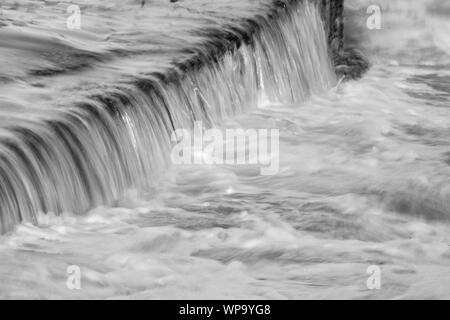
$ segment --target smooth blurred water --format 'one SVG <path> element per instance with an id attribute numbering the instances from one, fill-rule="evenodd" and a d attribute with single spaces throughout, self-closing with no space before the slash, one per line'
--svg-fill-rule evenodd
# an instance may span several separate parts
<path id="1" fill-rule="evenodd" d="M 340 298 L 450 298 L 450 292 L 450 186 L 448 182 L 450 171 L 450 58 L 446 50 L 450 34 L 443 31 L 449 21 L 445 2 L 387 1 L 383 2 L 382 30 L 365 29 L 367 1 L 347 2 L 347 15 L 353 27 L 347 29 L 349 45 L 357 43 L 369 57 L 372 67 L 362 80 L 341 83 L 324 93 L 316 94 L 304 102 L 292 104 L 263 102 L 253 112 L 228 118 L 222 127 L 263 128 L 280 128 L 280 172 L 274 176 L 260 176 L 257 169 L 237 166 L 171 166 L 145 193 L 132 190 L 113 206 L 96 208 L 84 216 L 40 214 L 37 226 L 25 223 L 0 239 L 0 296 L 6 298 L 249 298 Z M 79 265 L 82 273 L 82 290 L 66 289 L 67 265 Z M 368 290 L 366 269 L 372 265 L 381 267 L 381 290 Z"/>

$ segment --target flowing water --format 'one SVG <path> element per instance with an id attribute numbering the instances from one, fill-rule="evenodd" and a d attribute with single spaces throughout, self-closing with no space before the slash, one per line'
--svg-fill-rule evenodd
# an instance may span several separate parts
<path id="1" fill-rule="evenodd" d="M 389 298 L 450 298 L 450 186 L 446 179 L 450 173 L 450 30 L 448 5 L 440 1 L 377 1 L 382 8 L 381 30 L 366 29 L 366 9 L 373 1 L 347 1 L 347 44 L 361 47 L 373 66 L 361 80 L 344 82 L 336 80 L 327 53 L 325 33 L 316 6 L 308 1 L 273 20 L 259 19 L 260 30 L 253 35 L 256 40 L 221 58 L 185 72 L 174 85 L 154 73 L 169 67 L 172 51 L 189 58 L 188 44 L 195 43 L 206 57 L 203 35 L 184 31 L 209 24 L 240 33 L 229 26 L 268 8 L 262 0 L 257 7 L 246 7 L 244 1 L 228 6 L 219 0 L 205 8 L 203 1 L 191 1 L 191 8 L 146 5 L 139 12 L 137 1 L 109 7 L 106 1 L 92 7 L 93 18 L 101 12 L 124 12 L 117 20 L 87 20 L 86 26 L 101 31 L 80 33 L 61 31 L 60 38 L 49 35 L 49 29 L 33 27 L 25 12 L 34 11 L 38 27 L 55 12 L 30 0 L 28 10 L 10 7 L 1 14 L 15 14 L 0 27 L 2 54 L 1 86 L 0 175 L 1 227 L 7 233 L 0 237 L 0 297 L 5 298 Z M 257 167 L 231 165 L 170 165 L 170 132 L 175 128 L 191 128 L 195 120 L 221 128 L 276 128 L 280 129 L 279 173 L 263 177 Z M 70 290 L 66 287 L 68 265 L 81 267 L 81 290 Z M 382 273 L 380 290 L 367 289 L 367 268 L 376 265 Z M 136 21 L 151 13 L 169 25 L 138 24 L 124 31 L 126 22 L 136 15 Z M 49 45 L 60 56 L 52 57 L 45 53 Z M 52 31 L 63 26 L 47 22 Z M 145 34 L 156 29 L 152 42 Z M 77 107 L 66 107 L 75 100 Z M 99 38 L 115 39 L 104 43 Z"/>

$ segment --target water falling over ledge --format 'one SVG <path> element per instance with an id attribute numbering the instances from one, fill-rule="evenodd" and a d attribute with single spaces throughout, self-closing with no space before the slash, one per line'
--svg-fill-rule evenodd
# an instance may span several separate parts
<path id="1" fill-rule="evenodd" d="M 73 102 L 69 107 L 41 111 L 32 109 L 33 117 L 29 119 L 6 114 L 1 114 L 0 144 L 0 229 L 3 234 L 22 221 L 36 222 L 37 212 L 61 214 L 68 212 L 81 214 L 93 207 L 103 204 L 110 204 L 130 187 L 145 190 L 156 174 L 167 167 L 171 133 L 176 128 L 192 128 L 194 121 L 200 120 L 211 126 L 219 125 L 223 119 L 256 108 L 262 92 L 270 101 L 296 102 L 306 100 L 311 94 L 321 92 L 336 83 L 327 47 L 327 38 L 318 1 L 275 1 L 265 12 L 222 29 L 202 30 L 208 41 L 185 51 L 189 58 L 173 61 L 173 67 L 160 72 L 155 72 L 119 83 L 114 87 Z"/>

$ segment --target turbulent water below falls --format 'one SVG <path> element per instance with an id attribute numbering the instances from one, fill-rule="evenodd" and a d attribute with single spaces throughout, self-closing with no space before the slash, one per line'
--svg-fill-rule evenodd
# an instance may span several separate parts
<path id="1" fill-rule="evenodd" d="M 253 168 L 234 166 L 171 166 L 145 192 L 132 190 L 113 206 L 97 207 L 84 216 L 39 214 L 37 226 L 26 222 L 0 238 L 0 298 L 247 298 L 251 299 L 320 298 L 450 298 L 450 186 L 447 181 L 450 174 L 450 47 L 448 11 L 441 1 L 416 1 L 380 2 L 383 9 L 382 30 L 365 29 L 367 2 L 347 1 L 346 15 L 353 27 L 347 29 L 349 41 L 357 41 L 371 61 L 371 70 L 360 80 L 341 83 L 300 103 L 291 104 L 263 101 L 256 110 L 227 118 L 222 127 L 263 128 L 280 128 L 280 170 L 276 176 L 262 176 Z M 81 267 L 81 290 L 70 290 L 66 287 L 67 269 L 71 264 Z M 379 290 L 368 290 L 366 269 L 374 264 L 381 269 L 381 286 Z"/>

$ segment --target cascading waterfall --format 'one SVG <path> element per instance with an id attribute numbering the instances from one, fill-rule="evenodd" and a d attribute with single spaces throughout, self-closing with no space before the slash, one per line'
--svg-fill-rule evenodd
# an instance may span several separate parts
<path id="1" fill-rule="evenodd" d="M 298 102 L 333 85 L 335 78 L 328 54 L 327 39 L 318 6 L 315 2 L 282 3 L 267 16 L 245 21 L 240 29 L 232 26 L 220 33 L 211 32 L 210 41 L 192 52 L 192 59 L 176 63 L 177 67 L 163 74 L 155 73 L 76 103 L 70 108 L 42 112 L 31 120 L 24 121 L 2 115 L 0 134 L 0 230 L 5 233 L 22 221 L 36 222 L 38 212 L 61 214 L 65 212 L 81 213 L 101 204 L 110 204 L 129 188 L 144 190 L 157 172 L 166 167 L 171 144 L 170 136 L 175 128 L 192 128 L 194 121 L 200 120 L 211 126 L 218 126 L 224 118 L 255 108 L 262 93 L 271 101 Z"/>

